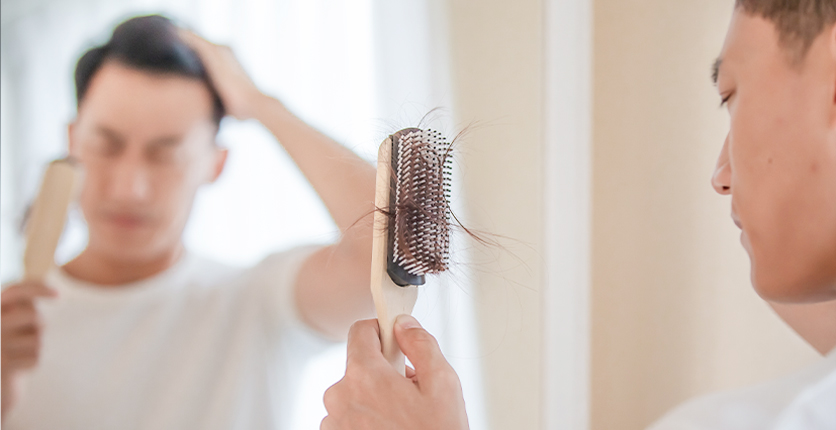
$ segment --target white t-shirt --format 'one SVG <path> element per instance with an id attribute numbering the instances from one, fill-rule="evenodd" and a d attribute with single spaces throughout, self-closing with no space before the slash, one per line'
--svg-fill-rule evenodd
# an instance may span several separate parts
<path id="1" fill-rule="evenodd" d="M 293 304 L 292 289 L 300 265 L 316 248 L 301 248 L 269 256 L 251 269 L 232 268 L 188 253 L 171 268 L 149 279 L 115 288 L 91 285 L 72 278 L 59 269 L 47 277 L 47 283 L 58 291 L 60 297 L 37 304 L 44 324 L 40 362 L 34 370 L 22 378 L 23 391 L 2 428 L 9 430 L 46 430 L 281 429 L 287 427 L 301 370 L 306 358 L 329 344 L 301 323 Z"/>
<path id="2" fill-rule="evenodd" d="M 836 430 L 836 348 L 824 359 L 801 371 L 786 377 L 744 389 L 710 395 L 692 400 L 677 408 L 648 429 L 653 430 Z"/>

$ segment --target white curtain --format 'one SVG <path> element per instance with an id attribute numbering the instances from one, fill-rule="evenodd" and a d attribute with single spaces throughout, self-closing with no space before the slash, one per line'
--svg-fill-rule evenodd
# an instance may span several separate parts
<path id="1" fill-rule="evenodd" d="M 114 25 L 129 16 L 160 12 L 178 20 L 215 42 L 230 45 L 260 88 L 279 98 L 304 119 L 371 161 L 384 136 L 401 128 L 415 125 L 428 110 L 441 107 L 432 126 L 449 135 L 456 134 L 455 112 L 450 95 L 444 5 L 438 0 L 409 0 L 394 2 L 366 0 L 4 0 L 2 4 L 2 44 L 0 58 L 2 84 L 0 177 L 0 278 L 4 283 L 19 278 L 22 240 L 18 227 L 25 209 L 36 191 L 45 163 L 66 153 L 66 125 L 76 112 L 72 74 L 76 59 L 89 47 L 106 41 Z M 219 182 L 201 191 L 185 235 L 186 244 L 193 251 L 232 264 L 251 265 L 267 253 L 298 244 L 333 240 L 338 232 L 318 198 L 272 136 L 257 123 L 225 120 L 218 139 L 231 149 L 229 163 Z M 425 287 L 415 313 L 437 335 L 463 382 L 472 428 L 484 428 L 479 360 L 466 264 L 460 264 L 454 276 L 438 279 Z M 317 429 L 324 410 L 321 403 L 322 392 L 344 372 L 344 346 L 339 346 L 310 363 L 300 396 L 304 405 L 295 419 L 295 429 Z M 67 261 L 84 246 L 86 234 L 80 215 L 75 211 L 59 248 L 58 262 Z M 463 251 L 457 249 L 456 261 L 467 261 Z"/>

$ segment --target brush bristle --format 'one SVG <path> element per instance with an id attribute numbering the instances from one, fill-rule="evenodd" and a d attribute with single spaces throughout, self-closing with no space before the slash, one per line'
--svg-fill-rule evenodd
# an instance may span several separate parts
<path id="1" fill-rule="evenodd" d="M 397 173 L 396 188 L 394 261 L 412 275 L 418 276 L 446 271 L 449 262 L 450 214 L 449 203 L 452 168 L 451 143 L 437 131 L 416 129 L 405 129 L 396 134 L 397 154 Z"/>

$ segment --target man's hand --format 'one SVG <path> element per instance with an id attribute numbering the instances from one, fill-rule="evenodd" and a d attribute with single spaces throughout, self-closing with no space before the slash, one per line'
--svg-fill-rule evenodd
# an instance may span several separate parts
<path id="1" fill-rule="evenodd" d="M 15 380 L 20 371 L 32 368 L 37 364 L 40 348 L 41 327 L 35 304 L 35 300 L 40 297 L 54 297 L 56 293 L 42 284 L 33 282 L 12 285 L 4 290 L 0 298 L 0 327 L 1 335 L 0 342 L 2 346 L 0 367 L 2 371 L 2 413 L 3 417 L 14 400 L 15 396 L 14 388 Z"/>
<path id="2" fill-rule="evenodd" d="M 460 382 L 455 372 L 443 356 L 434 337 L 424 330 L 412 316 L 402 315 L 396 320 L 395 337 L 402 350 L 416 368 L 407 368 L 407 378 L 400 376 L 383 357 L 379 337 L 379 328 L 376 320 L 359 321 L 352 326 L 348 339 L 347 369 L 345 377 L 325 392 L 324 403 L 329 415 L 322 421 L 321 430 L 381 430 L 388 429 L 411 430 L 467 430 L 468 426 Z"/>
<path id="3" fill-rule="evenodd" d="M 34 302 L 37 297 L 54 297 L 57 293 L 42 284 L 33 282 L 12 285 L 2 292 L 0 310 L 2 334 L 2 371 L 4 375 L 8 373 L 31 368 L 36 365 L 40 348 L 40 342 L 41 326 Z"/>
<path id="4" fill-rule="evenodd" d="M 265 97 L 247 74 L 229 47 L 215 44 L 208 41 L 190 31 L 181 29 L 179 35 L 185 43 L 197 53 L 207 70 L 210 80 L 218 93 L 228 114 L 240 120 L 246 120 L 254 117 L 257 102 Z"/>

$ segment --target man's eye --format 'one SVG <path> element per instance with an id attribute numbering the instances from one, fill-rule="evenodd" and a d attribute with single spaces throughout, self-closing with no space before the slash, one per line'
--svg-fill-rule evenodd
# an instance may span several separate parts
<path id="1" fill-rule="evenodd" d="M 110 156 L 118 154 L 121 150 L 123 145 L 117 142 L 110 140 L 102 140 L 97 146 L 100 153 L 106 156 Z"/>
<path id="2" fill-rule="evenodd" d="M 731 93 L 722 98 L 720 106 L 722 108 L 726 106 L 733 94 L 734 93 Z"/>
<path id="3" fill-rule="evenodd" d="M 174 161 L 176 157 L 176 152 L 175 148 L 169 147 L 164 147 L 160 148 L 155 148 L 148 151 L 147 155 L 150 161 L 161 163 L 166 163 Z"/>

